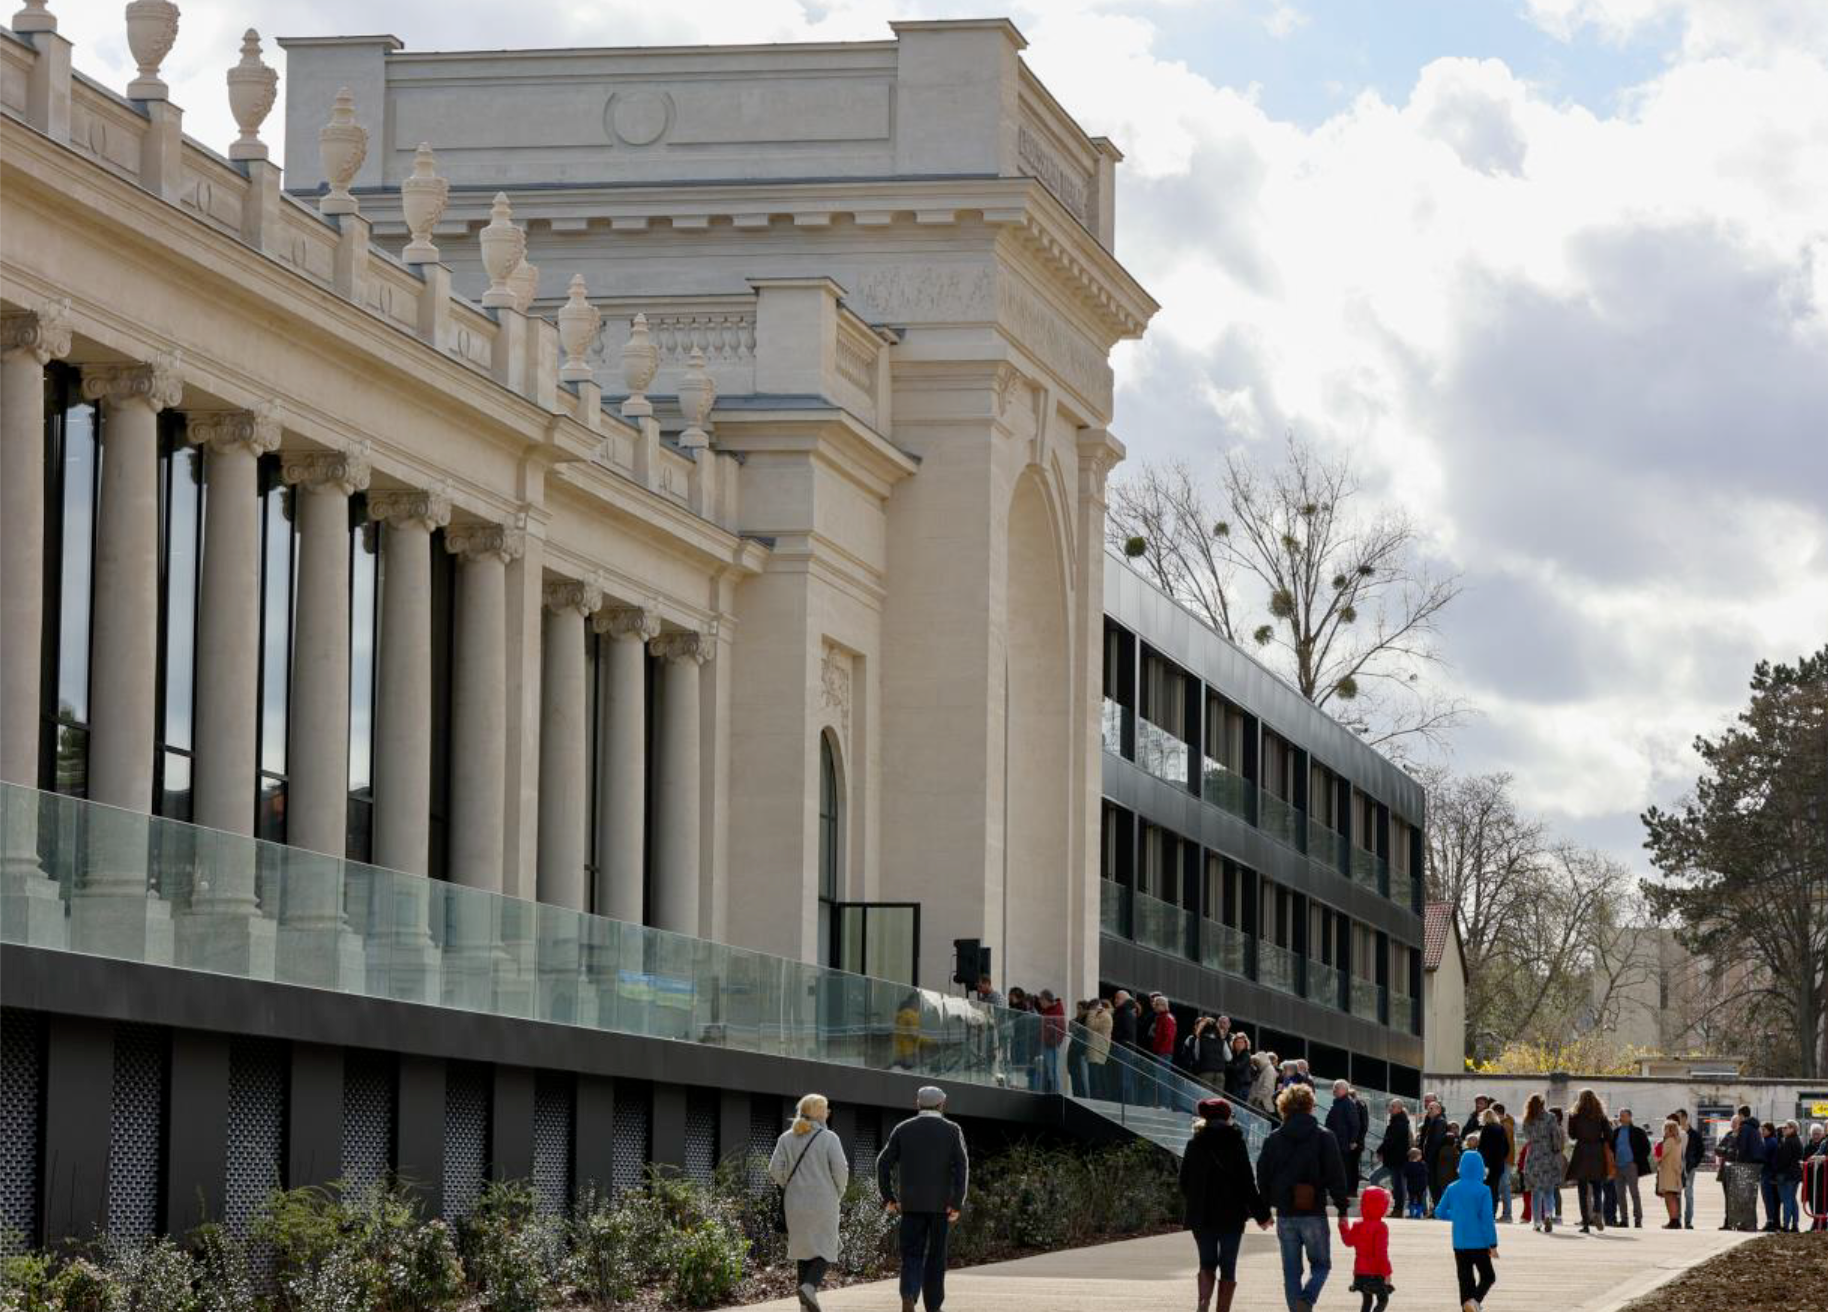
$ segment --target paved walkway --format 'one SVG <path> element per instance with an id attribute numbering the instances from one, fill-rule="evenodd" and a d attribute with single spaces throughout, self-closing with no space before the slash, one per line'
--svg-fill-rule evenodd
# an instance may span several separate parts
<path id="1" fill-rule="evenodd" d="M 1699 1181 L 1695 1231 L 1631 1230 L 1581 1236 L 1576 1228 L 1542 1236 L 1525 1225 L 1500 1226 L 1499 1282 L 1486 1303 L 1486 1312 L 1612 1312 L 1682 1272 L 1750 1236 L 1720 1231 L 1721 1194 L 1710 1175 Z M 1191 1312 L 1195 1304 L 1193 1243 L 1187 1235 L 1167 1235 L 1078 1249 L 952 1272 L 948 1276 L 946 1312 Z M 1396 1290 L 1391 1312 L 1457 1309 L 1456 1286 L 1446 1223 L 1401 1220 L 1391 1225 Z M 1244 1242 L 1235 1312 L 1285 1312 L 1276 1237 L 1250 1229 Z M 900 1312 L 894 1282 L 880 1282 L 827 1292 L 820 1300 L 830 1312 Z M 1358 1312 L 1359 1296 L 1349 1292 L 1351 1253 L 1333 1233 L 1333 1269 L 1318 1312 Z M 798 1312 L 796 1299 L 757 1305 L 751 1312 Z M 1573 1206 L 1573 1190 L 1566 1190 L 1563 1199 Z"/>

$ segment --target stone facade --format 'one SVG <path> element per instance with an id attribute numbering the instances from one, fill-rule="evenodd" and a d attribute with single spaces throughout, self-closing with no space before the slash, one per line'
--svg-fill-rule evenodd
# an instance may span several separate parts
<path id="1" fill-rule="evenodd" d="M 40 378 L 53 357 L 74 363 L 101 410 L 109 458 L 100 492 L 93 734 L 108 746 L 89 795 L 142 814 L 156 805 L 147 768 L 155 719 L 152 456 L 161 411 L 181 412 L 208 469 L 207 542 L 251 542 L 253 469 L 275 448 L 299 509 L 288 841 L 338 852 L 349 777 L 349 501 L 360 494 L 382 539 L 374 761 L 375 860 L 422 873 L 428 860 L 427 595 L 415 592 L 438 534 L 455 573 L 447 876 L 455 882 L 597 911 L 811 961 L 819 959 L 819 742 L 833 742 L 842 776 L 841 900 L 921 903 L 921 983 L 942 984 L 953 936 L 982 936 L 1011 970 L 1079 996 L 1097 980 L 1096 831 L 1104 477 L 1123 450 L 1110 431 L 1112 343 L 1141 333 L 1155 305 L 1112 257 L 1114 147 L 1084 135 L 1021 63 L 1022 38 L 1006 22 L 899 23 L 885 42 L 735 48 L 416 53 L 389 38 L 286 40 L 287 174 L 268 161 L 259 128 L 274 96 L 255 35 L 222 56 L 240 135 L 224 158 L 185 137 L 156 72 L 171 42 L 146 40 L 132 102 L 70 75 L 71 47 L 52 29 L 0 34 L 7 467 L 31 470 L 45 461 Z M 234 635 L 254 628 L 248 558 L 220 552 L 202 568 L 197 764 L 213 827 L 250 831 L 253 685 Z M 39 784 L 42 615 L 8 585 L 5 778 Z M 32 573 L 44 532 L 31 478 L 8 478 L 5 574 Z M 72 934 L 173 936 L 155 902 L 71 915 Z M 279 930 L 324 935 L 326 970 L 342 971 L 334 908 Z M 575 659 L 588 632 L 599 640 L 594 687 Z"/>

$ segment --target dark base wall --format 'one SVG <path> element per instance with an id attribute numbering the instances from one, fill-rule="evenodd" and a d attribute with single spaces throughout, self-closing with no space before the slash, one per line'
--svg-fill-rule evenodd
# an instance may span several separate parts
<path id="1" fill-rule="evenodd" d="M 357 1187 L 392 1175 L 419 1194 L 428 1213 L 454 1219 L 468 1211 L 488 1179 L 530 1179 L 545 1207 L 560 1211 L 587 1189 L 604 1195 L 640 1182 L 650 1163 L 706 1181 L 724 1158 L 770 1151 L 800 1093 L 817 1090 L 834 1101 L 833 1127 L 866 1171 L 886 1131 L 911 1109 L 919 1079 L 904 1075 L 239 980 L 8 946 L 0 960 L 0 1249 L 85 1237 L 103 1229 L 128 1237 L 185 1232 L 207 1219 L 245 1228 L 270 1189 L 344 1181 Z M 973 1086 L 951 1087 L 952 1108 L 977 1143 L 1064 1133 L 1060 1100 Z"/>

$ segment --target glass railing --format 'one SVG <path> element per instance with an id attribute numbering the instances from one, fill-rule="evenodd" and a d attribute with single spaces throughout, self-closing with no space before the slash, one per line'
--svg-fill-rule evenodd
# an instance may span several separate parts
<path id="1" fill-rule="evenodd" d="M 1123 727 L 1126 708 L 1113 699 L 1107 697 L 1103 699 L 1101 713 L 1101 731 L 1104 750 L 1112 754 L 1121 756 L 1123 752 Z"/>
<path id="2" fill-rule="evenodd" d="M 1143 893 L 1135 893 L 1132 897 L 1134 936 L 1136 942 L 1167 954 L 1184 957 L 1188 954 L 1188 927 L 1192 913 Z"/>
<path id="3" fill-rule="evenodd" d="M 1400 1031 L 1411 1033 L 1415 1032 L 1415 1007 L 1413 995 L 1392 988 L 1390 992 L 1390 1004 L 1389 1023 L 1391 1027 Z"/>
<path id="4" fill-rule="evenodd" d="M 1291 993 L 1297 993 L 1296 957 L 1291 951 L 1271 943 L 1259 940 L 1257 947 L 1258 981 L 1267 986 Z"/>
<path id="5" fill-rule="evenodd" d="M 1186 788 L 1189 780 L 1188 768 L 1189 746 L 1176 735 L 1138 715 L 1135 726 L 1136 738 L 1135 760 L 1138 766 L 1159 779 Z"/>
<path id="6" fill-rule="evenodd" d="M 1100 922 L 1102 931 L 1120 938 L 1128 936 L 1128 904 L 1130 890 L 1113 879 L 1100 878 L 1101 893 Z"/>
<path id="7" fill-rule="evenodd" d="M 1390 874 L 1389 897 L 1394 901 L 1405 908 L 1416 909 L 1419 905 L 1420 890 L 1416 878 L 1412 875 L 1392 870 Z"/>
<path id="8" fill-rule="evenodd" d="M 1375 1022 L 1381 1020 L 1381 1000 L 1382 988 L 1374 982 L 1354 976 L 1351 981 L 1351 1012 L 1355 1016 Z"/>
<path id="9" fill-rule="evenodd" d="M 1241 930 L 1225 924 L 1202 918 L 1199 925 L 1200 941 L 1200 962 L 1204 967 L 1243 976 L 1248 973 L 1249 947 L 1248 936 Z"/>
<path id="10" fill-rule="evenodd" d="M 1345 835 L 1310 817 L 1307 826 L 1307 850 L 1311 860 L 1340 873 L 1346 870 L 1345 851 L 1347 840 Z"/>
<path id="11" fill-rule="evenodd" d="M 1091 1037 L 1084 1062 L 1075 1048 L 1069 1048 L 1067 1093 L 1070 1098 L 1175 1154 L 1181 1155 L 1191 1134 L 1193 1112 L 1201 1100 L 1215 1095 L 1215 1090 L 1146 1053 L 1105 1043 L 1100 1049 L 1097 1037 Z M 1233 1119 L 1245 1135 L 1247 1149 L 1253 1161 L 1276 1122 L 1255 1109 L 1233 1101 Z M 1076 1043 L 1086 1035 L 1076 1024 L 1069 1030 Z M 1106 1059 L 1100 1064 L 1089 1058 L 1102 1049 Z"/>
<path id="12" fill-rule="evenodd" d="M 1374 853 L 1353 844 L 1351 848 L 1351 875 L 1353 882 L 1374 892 L 1381 892 L 1384 883 L 1386 862 Z"/>
<path id="13" fill-rule="evenodd" d="M 1337 969 L 1310 958 L 1306 964 L 1306 996 L 1311 1000 L 1330 1007 L 1340 1008 L 1342 977 Z"/>
<path id="14" fill-rule="evenodd" d="M 1254 785 L 1242 775 L 1209 758 L 1203 758 L 1202 793 L 1204 800 L 1223 809 L 1248 822 L 1251 818 Z"/>
<path id="15" fill-rule="evenodd" d="M 14 786 L 0 785 L 0 855 L 7 857 L 0 908 L 0 941 L 319 989 L 965 1082 L 1031 1089 L 1031 1060 L 1045 1048 L 1041 1017 L 735 947 Z"/>
<path id="16" fill-rule="evenodd" d="M 1259 827 L 1272 837 L 1297 850 L 1301 850 L 1304 833 L 1299 813 L 1289 803 L 1267 791 L 1263 791 L 1259 798 Z"/>

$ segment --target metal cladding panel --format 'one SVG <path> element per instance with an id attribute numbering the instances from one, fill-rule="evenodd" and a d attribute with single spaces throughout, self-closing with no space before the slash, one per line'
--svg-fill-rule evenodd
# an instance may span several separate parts
<path id="1" fill-rule="evenodd" d="M 394 1157 L 395 1108 L 397 1086 L 393 1055 L 366 1049 L 349 1049 L 344 1062 L 343 1108 L 340 1176 L 348 1193 L 356 1194 L 385 1183 L 392 1173 Z"/>
<path id="2" fill-rule="evenodd" d="M 452 1062 L 447 1068 L 445 1084 L 441 1214 L 448 1223 L 467 1216 L 481 1196 L 489 1158 L 489 1138 L 492 1077 L 488 1067 L 469 1062 Z"/>
<path id="3" fill-rule="evenodd" d="M 686 1096 L 684 1169 L 687 1177 L 708 1184 L 713 1178 L 718 1158 L 719 1099 L 717 1090 L 691 1089 Z"/>
<path id="4" fill-rule="evenodd" d="M 44 1129 L 42 1112 L 44 1049 L 44 1024 L 40 1015 L 11 1009 L 0 1010 L 0 1257 L 12 1255 L 38 1243 L 40 1171 Z"/>
<path id="5" fill-rule="evenodd" d="M 618 1081 L 615 1090 L 614 1135 L 612 1184 L 615 1191 L 639 1187 L 644 1181 L 648 1161 L 651 1124 L 651 1089 L 645 1084 Z"/>
<path id="6" fill-rule="evenodd" d="M 759 1095 L 752 1097 L 749 1140 L 749 1179 L 754 1187 L 763 1187 L 768 1183 L 767 1166 L 779 1136 L 786 1128 L 787 1123 L 781 1099 Z"/>
<path id="7" fill-rule="evenodd" d="M 284 1041 L 250 1036 L 236 1036 L 230 1040 L 228 1113 L 226 1120 L 226 1167 L 224 1220 L 231 1232 L 245 1239 L 269 1191 L 284 1187 L 288 1057 Z"/>
<path id="8" fill-rule="evenodd" d="M 126 1023 L 116 1028 L 114 1054 L 107 1195 L 107 1229 L 113 1237 L 129 1240 L 151 1239 L 161 1228 L 160 1201 L 162 1192 L 167 1064 L 170 1034 L 161 1027 Z"/>
<path id="9" fill-rule="evenodd" d="M 540 1072 L 536 1078 L 533 1114 L 533 1184 L 541 1212 L 561 1215 L 569 1211 L 573 1191 L 574 1079 L 566 1072 Z"/>

